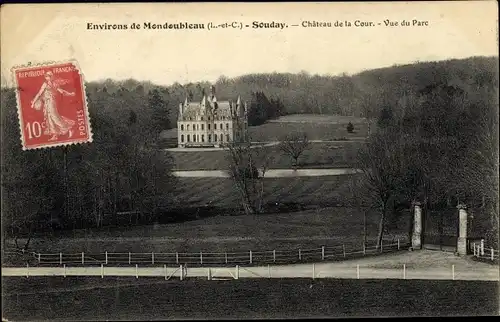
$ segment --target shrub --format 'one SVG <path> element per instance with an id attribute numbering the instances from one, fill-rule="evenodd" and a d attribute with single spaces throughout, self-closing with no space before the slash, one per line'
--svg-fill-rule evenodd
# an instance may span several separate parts
<path id="1" fill-rule="evenodd" d="M 354 127 L 352 123 L 350 121 L 347 126 L 347 129 L 348 133 L 353 133 L 354 129 Z"/>

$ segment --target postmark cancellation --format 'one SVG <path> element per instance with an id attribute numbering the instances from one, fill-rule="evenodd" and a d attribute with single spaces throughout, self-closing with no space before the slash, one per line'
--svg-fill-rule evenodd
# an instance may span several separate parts
<path id="1" fill-rule="evenodd" d="M 34 65 L 17 66 L 12 68 L 12 75 L 16 90 L 17 107 L 19 120 L 22 146 L 23 150 L 27 150 L 92 142 L 92 133 L 86 97 L 84 79 L 78 64 L 74 59 L 60 62 L 51 62 Z"/>

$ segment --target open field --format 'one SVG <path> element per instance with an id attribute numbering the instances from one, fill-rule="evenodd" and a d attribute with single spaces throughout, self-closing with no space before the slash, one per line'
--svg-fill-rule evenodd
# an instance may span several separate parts
<path id="1" fill-rule="evenodd" d="M 310 177 L 296 177 L 274 178 L 265 179 L 264 184 L 264 203 L 276 202 L 283 203 L 289 202 L 308 204 L 336 203 L 344 201 L 343 197 L 348 193 L 349 185 L 350 175 L 338 175 L 334 176 Z M 208 204 L 220 206 L 239 207 L 240 198 L 238 193 L 231 178 L 188 178 L 180 177 L 176 188 L 175 199 L 179 204 L 186 203 L 193 205 L 203 205 Z"/>
<path id="2" fill-rule="evenodd" d="M 309 148 L 299 157 L 299 168 L 327 168 L 348 167 L 352 166 L 357 151 L 363 142 L 341 142 L 321 143 L 317 142 L 311 143 Z M 176 151 L 170 153 L 174 161 L 174 170 L 219 170 L 228 168 L 227 155 L 227 151 L 194 151 L 182 152 Z M 255 148 L 257 149 L 264 149 L 268 155 L 272 155 L 273 159 L 269 168 L 292 168 L 292 160 L 290 156 L 280 151 L 278 145 Z"/>
<path id="3" fill-rule="evenodd" d="M 283 116 L 275 120 L 270 120 L 267 122 L 275 122 L 298 123 L 312 123 L 316 124 L 320 123 L 337 124 L 345 125 L 350 122 L 354 125 L 362 125 L 366 124 L 367 120 L 363 118 L 352 116 L 333 115 L 321 114 L 293 114 L 289 115 Z"/>
<path id="4" fill-rule="evenodd" d="M 259 126 L 249 126 L 249 134 L 252 141 L 278 141 L 287 134 L 297 131 L 307 133 L 309 140 L 337 140 L 342 138 L 353 139 L 365 138 L 367 135 L 367 126 L 365 120 L 360 118 L 346 116 L 324 115 L 318 115 L 301 114 L 297 115 L 289 115 L 281 117 L 275 120 L 271 120 L 264 124 Z M 177 138 L 177 128 L 168 130 L 162 132 L 161 138 L 166 139 L 170 139 Z M 354 125 L 354 133 L 347 133 L 346 126 L 350 120 Z M 372 131 L 374 130 L 374 126 L 372 126 Z"/>
<path id="5" fill-rule="evenodd" d="M 331 207 L 284 214 L 274 214 L 227 216 L 216 216 L 188 222 L 153 226 L 127 227 L 111 231 L 77 230 L 66 236 L 39 238 L 32 240 L 31 247 L 38 252 L 91 252 L 98 253 L 106 251 L 111 252 L 199 252 L 264 251 L 314 248 L 324 246 L 337 246 L 345 244 L 350 248 L 361 249 L 363 240 L 363 214 L 357 209 Z M 367 214 L 367 238 L 371 245 L 375 244 L 378 219 L 377 214 Z M 389 239 L 392 237 L 407 236 L 407 218 L 402 218 L 385 238 Z"/>
<path id="6" fill-rule="evenodd" d="M 305 132 L 310 140 L 338 140 L 344 138 L 348 140 L 356 138 L 367 137 L 367 127 L 363 124 L 355 125 L 354 133 L 348 133 L 346 129 L 347 124 L 320 123 L 310 122 L 282 122 L 278 121 L 266 123 L 262 125 L 249 127 L 249 134 L 252 141 L 279 141 L 286 135 L 293 132 Z"/>
<path id="7" fill-rule="evenodd" d="M 297 279 L 260 279 L 221 281 L 208 281 L 200 279 L 165 281 L 161 278 L 127 278 L 34 277 L 30 278 L 2 278 L 2 313 L 4 318 L 17 321 L 26 320 L 146 320 L 164 319 L 282 318 L 397 316 L 427 316 L 498 315 L 498 282 L 478 281 L 375 280 Z"/>

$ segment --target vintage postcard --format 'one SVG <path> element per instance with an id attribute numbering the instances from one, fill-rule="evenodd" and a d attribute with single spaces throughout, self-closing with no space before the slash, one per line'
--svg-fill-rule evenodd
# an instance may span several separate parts
<path id="1" fill-rule="evenodd" d="M 417 2 L 206 3 L 7 4 L 0 8 L 1 39 L 2 285 L 2 319 L 10 321 L 59 320 L 120 320 L 257 319 L 499 315 L 499 108 L 498 3 L 494 1 L 421 1 Z"/>

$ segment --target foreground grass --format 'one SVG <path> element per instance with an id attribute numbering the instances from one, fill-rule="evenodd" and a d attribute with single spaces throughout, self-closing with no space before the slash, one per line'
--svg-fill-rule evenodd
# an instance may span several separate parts
<path id="1" fill-rule="evenodd" d="M 317 204 L 337 202 L 343 201 L 349 192 L 349 187 L 350 175 L 339 175 L 338 176 L 306 177 L 270 178 L 264 180 L 264 203 L 285 203 L 289 202 L 307 204 Z M 214 206 L 231 207 L 240 208 L 240 194 L 236 188 L 233 180 L 229 178 L 177 178 L 176 190 L 174 196 L 174 201 L 181 205 L 205 205 L 209 204 Z"/>
<path id="2" fill-rule="evenodd" d="M 134 320 L 179 319 L 266 318 L 355 317 L 386 316 L 424 316 L 497 315 L 499 307 L 498 298 L 498 286 L 496 282 L 404 280 L 349 280 L 271 279 L 225 281 L 209 281 L 198 279 L 165 281 L 159 278 L 142 278 L 137 280 L 133 278 L 47 278 L 2 278 L 2 289 L 3 317 L 12 320 Z"/>
<path id="3" fill-rule="evenodd" d="M 346 244 L 347 249 L 361 249 L 363 240 L 363 213 L 353 208 L 330 207 L 283 214 L 275 214 L 228 216 L 216 216 L 188 222 L 154 226 L 128 227 L 110 231 L 100 230 L 76 230 L 65 236 L 37 238 L 32 241 L 32 248 L 42 252 L 131 252 L 188 252 L 261 251 L 277 249 L 305 249 Z M 367 217 L 367 236 L 371 244 L 375 243 L 377 233 L 378 215 L 370 212 Z M 403 217 L 385 238 L 405 236 L 407 231 L 407 221 Z"/>

